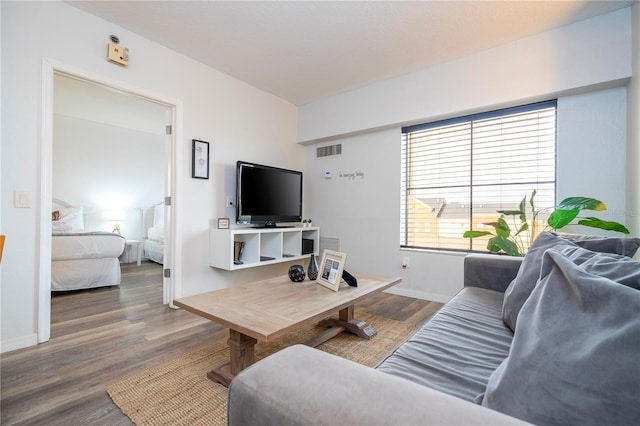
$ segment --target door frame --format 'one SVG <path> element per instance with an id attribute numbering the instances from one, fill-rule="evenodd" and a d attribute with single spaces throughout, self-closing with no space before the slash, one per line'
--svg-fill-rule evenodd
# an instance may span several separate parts
<path id="1" fill-rule="evenodd" d="M 175 308 L 172 301 L 182 294 L 181 272 L 182 258 L 182 241 L 177 236 L 181 235 L 181 212 L 176 189 L 182 184 L 181 180 L 183 159 L 177 142 L 182 140 L 183 110 L 182 102 L 161 94 L 153 93 L 137 87 L 49 59 L 44 57 L 42 71 L 41 130 L 41 151 L 39 227 L 39 249 L 38 296 L 38 344 L 50 340 L 51 328 L 51 224 L 52 190 L 54 74 L 64 75 L 142 98 L 165 106 L 169 109 L 168 125 L 172 126 L 172 132 L 167 137 L 167 154 L 165 192 L 165 197 L 171 197 L 171 205 L 165 207 L 165 248 L 164 269 L 171 269 L 170 277 L 163 278 L 163 303 Z"/>

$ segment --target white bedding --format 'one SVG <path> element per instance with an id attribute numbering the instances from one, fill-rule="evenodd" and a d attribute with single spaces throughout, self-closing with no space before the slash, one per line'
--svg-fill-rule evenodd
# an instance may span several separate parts
<path id="1" fill-rule="evenodd" d="M 123 252 L 126 246 L 126 239 L 120 235 L 106 232 L 58 231 L 52 233 L 51 291 L 64 291 L 98 287 L 119 285 L 121 281 L 120 263 L 118 258 Z"/>
<path id="2" fill-rule="evenodd" d="M 148 208 L 145 212 L 145 218 L 146 237 L 143 243 L 143 256 L 151 261 L 162 264 L 164 259 L 164 239 L 165 231 L 164 210 L 165 208 L 164 201 Z"/>
<path id="3" fill-rule="evenodd" d="M 51 271 L 51 287 L 52 291 L 65 291 L 108 286 L 119 285 L 121 281 L 121 273 L 119 259 L 117 258 L 106 258 L 84 259 L 53 261 Z"/>
<path id="4" fill-rule="evenodd" d="M 124 251 L 126 244 L 125 238 L 117 234 L 104 232 L 54 232 L 52 240 L 52 261 L 65 260 L 91 259 L 108 258 L 118 258 Z"/>
<path id="5" fill-rule="evenodd" d="M 150 227 L 147 234 L 149 240 L 156 241 L 162 243 L 164 242 L 164 232 L 165 232 L 164 228 L 162 228 Z"/>
<path id="6" fill-rule="evenodd" d="M 143 248 L 144 250 L 144 257 L 154 262 L 158 263 L 163 264 L 164 252 L 164 244 L 160 242 L 147 239 L 144 242 Z"/>

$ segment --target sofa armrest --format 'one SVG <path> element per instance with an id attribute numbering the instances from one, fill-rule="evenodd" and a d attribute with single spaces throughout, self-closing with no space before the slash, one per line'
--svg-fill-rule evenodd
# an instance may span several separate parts
<path id="1" fill-rule="evenodd" d="M 479 287 L 497 291 L 504 292 L 510 283 L 516 276 L 523 258 L 519 257 L 503 256 L 492 254 L 468 254 L 464 260 L 464 287 Z"/>
<path id="2" fill-rule="evenodd" d="M 387 425 L 397 424 L 444 425 L 503 425 L 526 424 L 512 417 L 353 362 L 303 345 L 297 345 L 285 349 L 260 361 L 242 372 L 230 383 L 228 401 L 228 425 L 334 425 L 338 424 Z"/>

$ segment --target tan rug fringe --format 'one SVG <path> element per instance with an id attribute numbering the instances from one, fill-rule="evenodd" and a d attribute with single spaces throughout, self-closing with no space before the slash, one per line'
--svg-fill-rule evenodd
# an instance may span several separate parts
<path id="1" fill-rule="evenodd" d="M 229 348 L 224 340 L 205 349 L 181 356 L 174 360 L 108 386 L 106 390 L 115 404 L 137 425 L 226 425 L 227 389 L 223 386 L 213 382 L 207 378 L 206 372 L 229 361 Z M 379 332 L 372 340 L 366 340 L 350 335 L 342 334 L 319 346 L 318 349 L 346 358 L 367 366 L 374 367 L 414 333 L 417 327 L 413 325 L 377 316 L 363 314 L 356 316 L 370 324 Z M 270 343 L 259 343 L 256 347 L 256 359 L 261 359 L 288 346 L 303 342 L 324 329 L 316 326 L 300 329 Z"/>

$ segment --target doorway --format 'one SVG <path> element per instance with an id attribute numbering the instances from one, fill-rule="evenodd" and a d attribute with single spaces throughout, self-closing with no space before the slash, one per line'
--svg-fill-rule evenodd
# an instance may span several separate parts
<path id="1" fill-rule="evenodd" d="M 180 293 L 175 290 L 179 285 L 175 265 L 179 263 L 175 241 L 177 221 L 176 209 L 172 200 L 176 184 L 177 164 L 179 155 L 176 145 L 181 124 L 179 119 L 181 106 L 179 103 L 155 94 L 150 94 L 129 86 L 87 73 L 45 60 L 43 72 L 43 101 L 41 199 L 40 208 L 41 224 L 38 316 L 38 343 L 44 342 L 50 339 L 51 319 L 51 213 L 52 200 L 54 196 L 52 183 L 53 173 L 53 139 L 54 129 L 53 122 L 55 99 L 55 81 L 70 81 L 85 88 L 92 93 L 103 93 L 115 99 L 140 105 L 145 105 L 157 115 L 160 110 L 165 117 L 162 125 L 163 137 L 164 164 L 162 176 L 163 184 L 159 198 L 164 202 L 164 231 L 163 288 L 163 302 L 171 307 L 175 295 Z"/>

